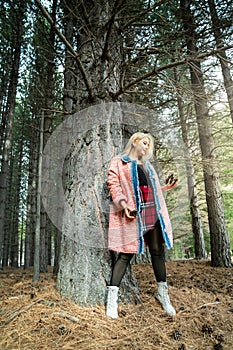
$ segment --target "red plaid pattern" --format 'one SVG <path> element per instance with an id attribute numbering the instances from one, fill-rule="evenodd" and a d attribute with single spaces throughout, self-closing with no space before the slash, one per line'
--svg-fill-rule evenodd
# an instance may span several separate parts
<path id="1" fill-rule="evenodd" d="M 156 210 L 154 198 L 153 191 L 152 187 L 148 186 L 139 186 L 140 191 L 141 203 L 141 215 L 143 227 L 143 234 L 144 234 L 148 231 L 154 228 L 158 217 Z"/>

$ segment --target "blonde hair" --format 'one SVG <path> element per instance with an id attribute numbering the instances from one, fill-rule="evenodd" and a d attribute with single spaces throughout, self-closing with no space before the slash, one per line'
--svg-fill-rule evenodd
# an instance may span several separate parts
<path id="1" fill-rule="evenodd" d="M 129 155 L 129 154 L 132 149 L 134 141 L 135 142 L 139 140 L 139 141 L 145 138 L 147 138 L 149 141 L 149 146 L 147 154 L 143 159 L 146 160 L 152 158 L 154 149 L 154 142 L 153 138 L 150 133 L 136 132 L 138 133 L 134 133 L 130 138 L 124 150 L 124 154 Z"/>

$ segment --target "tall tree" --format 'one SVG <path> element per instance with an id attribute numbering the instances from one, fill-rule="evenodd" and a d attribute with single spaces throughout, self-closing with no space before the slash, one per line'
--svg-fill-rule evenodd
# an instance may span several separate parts
<path id="1" fill-rule="evenodd" d="M 208 102 L 205 90 L 204 80 L 200 61 L 196 57 L 198 53 L 197 36 L 195 29 L 195 22 L 191 10 L 191 0 L 180 0 L 180 8 L 182 16 L 185 35 L 186 44 L 190 61 L 189 67 L 195 108 L 201 149 L 206 196 L 211 243 L 211 261 L 213 266 L 223 266 L 227 267 L 231 266 L 231 260 L 229 240 L 226 228 L 225 218 L 219 176 L 219 172 L 215 152 L 215 148 L 208 108 Z"/>
<path id="2" fill-rule="evenodd" d="M 9 70 L 11 60 L 13 56 L 13 45 L 9 45 L 12 39 L 12 29 L 10 25 L 10 21 L 9 8 L 10 8 L 9 1 L 2 1 L 0 4 L 0 24 L 1 30 L 0 53 L 1 60 L 0 75 L 0 117 L 1 115 L 0 124 L 0 150 L 2 156 L 4 142 L 5 138 L 6 120 L 6 103 L 9 84 L 10 68 Z"/>
<path id="3" fill-rule="evenodd" d="M 27 268 L 33 266 L 34 256 L 34 243 L 36 220 L 36 194 L 37 172 L 37 165 L 38 145 L 36 141 L 38 138 L 38 127 L 34 115 L 28 123 L 32 130 L 29 137 L 28 144 L 28 148 L 29 152 L 28 157 L 28 181 L 27 186 L 28 190 L 27 197 L 27 212 L 26 223 L 25 242 L 25 246 L 24 251 L 25 249 L 24 267 Z"/>
<path id="4" fill-rule="evenodd" d="M 75 191 L 74 210 L 81 220 L 76 229 L 76 235 L 72 235 L 72 224 L 63 234 L 58 286 L 62 293 L 66 295 L 71 292 L 72 296 L 79 304 L 88 303 L 104 302 L 105 294 L 105 288 L 109 278 L 111 257 L 106 250 L 106 241 L 102 242 L 103 246 L 99 246 L 95 238 L 106 234 L 102 230 L 106 230 L 106 217 L 97 206 L 96 210 L 100 212 L 102 227 L 97 224 L 97 217 L 93 210 L 94 199 L 97 188 L 88 189 L 88 181 L 84 182 L 83 173 L 93 174 L 103 161 L 101 172 L 106 171 L 107 159 L 104 150 L 107 146 L 107 142 L 113 137 L 109 120 L 104 120 L 106 116 L 102 115 L 103 121 L 106 126 L 98 125 L 98 120 L 101 124 L 101 120 L 98 116 L 96 121 L 93 116 L 93 127 L 87 123 L 75 147 L 76 151 L 68 161 L 69 173 L 73 166 L 78 176 L 68 178 L 67 190 L 70 190 L 71 182 L 77 183 L 78 187 Z M 111 2 L 106 0 L 93 4 L 92 0 L 84 3 L 72 3 L 72 7 L 68 9 L 65 2 L 63 4 L 65 13 L 69 12 L 66 36 L 77 50 L 77 56 L 71 72 L 71 67 L 66 65 L 66 91 L 69 91 L 69 96 L 66 95 L 65 104 L 69 108 L 67 112 L 79 110 L 97 103 L 112 101 L 111 94 L 118 90 L 120 78 L 119 66 L 121 62 L 121 51 L 122 41 L 118 31 L 116 17 L 122 1 Z M 89 223 L 89 228 L 82 224 L 82 216 L 87 218 L 92 216 L 93 221 Z M 85 243 L 80 237 L 88 237 L 93 235 L 93 242 Z M 67 50 L 66 64 L 71 60 L 69 51 Z M 121 127 L 116 118 L 116 127 L 121 134 Z M 67 227 L 66 214 L 64 220 L 64 227 Z M 91 162 L 89 157 L 94 155 L 94 151 L 96 155 Z M 106 179 L 106 174 L 102 173 L 102 180 Z M 72 161 L 74 156 L 77 158 L 78 163 Z M 132 285 L 132 281 L 128 279 L 127 283 Z M 98 280 L 93 276 L 102 276 Z M 112 153 L 115 146 L 111 145 Z M 77 265 L 77 269 L 70 268 Z M 87 198 L 84 192 L 89 193 Z M 71 248 L 73 253 L 68 253 Z M 80 115 L 80 124 L 82 119 Z"/>
<path id="5" fill-rule="evenodd" d="M 19 128 L 18 132 L 19 136 L 18 140 L 15 138 L 17 142 L 15 146 L 14 155 L 11 159 L 11 162 L 13 162 L 15 170 L 14 169 L 15 175 L 14 173 L 15 180 L 11 182 L 10 186 L 12 194 L 15 199 L 12 201 L 11 206 L 13 203 L 13 208 L 10 209 L 13 213 L 12 218 L 13 218 L 12 223 L 12 230 L 7 233 L 11 235 L 11 243 L 10 256 L 11 266 L 18 267 L 19 263 L 19 239 L 20 235 L 19 228 L 20 212 L 21 186 L 22 176 L 23 156 L 24 140 L 23 135 L 25 124 L 24 126 L 24 121 L 23 112 L 19 110 L 17 114 L 21 112 L 21 117 L 19 123 Z"/>
<path id="6" fill-rule="evenodd" d="M 0 177 L 0 267 L 2 263 L 2 247 L 4 231 L 4 220 L 5 210 L 7 191 L 7 185 L 9 173 L 9 158 L 11 149 L 12 141 L 12 126 L 14 117 L 15 103 L 16 97 L 17 87 L 19 76 L 19 71 L 21 51 L 24 31 L 24 23 L 26 3 L 25 1 L 20 1 L 16 4 L 11 4 L 10 10 L 12 23 L 14 23 L 14 28 L 12 40 L 13 54 L 12 60 L 10 80 L 7 99 L 6 114 L 6 134 L 4 146 Z"/>
<path id="7" fill-rule="evenodd" d="M 40 243 L 41 225 L 40 220 L 41 222 L 41 188 L 42 178 L 41 180 L 42 174 L 42 158 L 43 144 L 44 122 L 44 115 L 42 111 L 42 113 L 40 127 L 40 140 L 39 147 L 38 168 L 38 177 L 37 182 L 36 211 L 36 220 L 35 237 L 35 241 L 34 262 L 34 268 L 33 281 L 35 282 L 39 280 L 40 264 Z"/>
<path id="8" fill-rule="evenodd" d="M 195 178 L 194 169 L 192 161 L 189 150 L 188 126 L 187 123 L 188 116 L 185 113 L 183 100 L 181 94 L 182 93 L 178 90 L 177 91 L 177 102 L 179 114 L 182 136 L 185 148 L 184 151 L 184 156 L 187 175 L 188 188 L 190 204 L 190 209 L 192 224 L 192 229 L 194 240 L 194 244 L 195 258 L 200 259 L 206 259 L 206 254 L 205 245 L 202 224 L 202 220 L 200 212 L 198 197 Z M 178 78 L 176 69 L 174 69 L 174 79 L 177 85 L 177 89 L 178 89 Z"/>
<path id="9" fill-rule="evenodd" d="M 44 35 L 44 41 L 42 45 L 43 55 L 43 59 L 45 63 L 43 71 L 41 73 L 41 85 L 43 93 L 43 100 L 42 105 L 44 117 L 44 129 L 43 142 L 45 146 L 52 132 L 53 124 L 55 93 L 55 33 L 53 28 L 50 24 L 47 30 L 48 34 L 48 38 Z M 47 266 L 51 264 L 50 256 L 51 244 L 51 226 L 48 219 L 45 209 L 41 202 L 41 213 L 40 242 L 41 240 L 40 249 L 40 272 L 47 272 Z M 52 3 L 51 17 L 54 22 L 56 22 L 57 8 L 57 0 L 53 0 Z"/>

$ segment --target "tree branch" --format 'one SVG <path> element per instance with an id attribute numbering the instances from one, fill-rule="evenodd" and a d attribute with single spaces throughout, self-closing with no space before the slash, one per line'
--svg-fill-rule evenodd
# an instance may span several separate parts
<path id="1" fill-rule="evenodd" d="M 43 6 L 39 0 L 35 0 L 36 3 L 38 7 L 41 11 L 43 15 L 48 21 L 51 25 L 56 33 L 64 44 L 68 50 L 70 54 L 74 57 L 77 63 L 79 69 L 84 80 L 85 85 L 88 91 L 90 100 L 93 100 L 93 93 L 91 83 L 82 64 L 82 63 L 79 59 L 77 54 L 72 46 L 67 40 L 65 37 L 56 26 L 54 21 L 51 17 L 47 11 Z"/>
<path id="2" fill-rule="evenodd" d="M 133 18 L 122 27 L 122 29 L 124 29 L 128 27 L 130 25 L 134 23 L 137 19 L 141 19 L 142 16 L 146 14 L 160 5 L 165 3 L 169 1 L 170 0 L 162 0 L 158 2 L 150 7 L 149 7 L 145 10 L 141 12 L 136 16 Z"/>
<path id="3" fill-rule="evenodd" d="M 124 86 L 121 86 L 119 90 L 115 93 L 111 93 L 111 97 L 115 100 L 122 94 L 128 90 L 133 86 L 150 77 L 157 75 L 161 72 L 165 70 L 186 64 L 190 64 L 194 61 L 200 60 L 210 56 L 217 55 L 224 50 L 233 48 L 233 45 L 229 45 L 224 47 L 220 47 L 216 50 L 212 50 L 209 52 L 203 53 L 193 56 L 187 56 L 183 59 L 178 61 L 174 61 L 168 64 L 158 67 L 155 66 L 152 70 L 141 76 L 133 80 Z M 93 95 L 93 91 L 90 80 L 89 80 L 85 70 L 77 54 L 72 46 L 65 37 L 56 26 L 54 21 L 39 0 L 35 0 L 39 9 L 41 10 L 44 16 L 48 21 L 51 25 L 56 33 L 64 44 L 70 53 L 75 59 L 84 80 L 85 85 L 88 91 L 90 100 L 94 99 Z M 105 57 L 106 53 L 108 49 L 108 41 L 117 11 L 116 10 L 109 21 L 109 25 L 104 48 L 103 51 L 102 58 Z M 168 0 L 162 0 L 139 14 L 146 13 L 153 9 L 162 3 L 166 3 Z M 116 6 L 119 8 L 122 4 L 122 0 L 116 0 Z M 132 24 L 139 16 L 139 15 L 130 21 Z M 157 49 L 156 48 L 150 47 L 150 50 L 154 50 L 156 53 Z M 143 51 L 143 48 L 137 48 L 138 51 Z"/>
<path id="4" fill-rule="evenodd" d="M 179 66 L 186 64 L 190 64 L 194 61 L 198 61 L 203 59 L 204 58 L 216 55 L 223 50 L 227 50 L 233 48 L 233 45 L 229 45 L 224 47 L 223 47 L 216 50 L 213 50 L 209 52 L 203 53 L 193 56 L 187 56 L 183 59 L 178 61 L 174 61 L 165 65 L 158 67 L 154 67 L 152 70 L 145 74 L 138 77 L 119 89 L 115 94 L 112 94 L 113 99 L 115 99 L 119 96 L 124 93 L 131 87 L 150 77 L 157 75 L 161 72 L 165 70 Z"/>
<path id="5" fill-rule="evenodd" d="M 124 1 L 125 0 L 116 0 L 115 4 L 114 5 L 114 12 L 110 18 L 108 22 L 108 30 L 106 36 L 103 52 L 101 57 L 103 61 L 104 60 L 106 59 L 108 55 L 107 54 L 109 44 L 109 40 L 111 33 L 114 22 L 115 21 L 115 17 L 121 6 Z"/>
<path id="6" fill-rule="evenodd" d="M 9 319 L 5 321 L 4 325 L 7 325 L 17 317 L 21 315 L 23 313 L 27 311 L 36 304 L 42 302 L 47 303 L 47 300 L 46 300 L 42 298 L 40 298 L 29 305 L 25 307 L 24 308 L 24 309 L 18 312 L 14 312 L 9 318 Z"/>

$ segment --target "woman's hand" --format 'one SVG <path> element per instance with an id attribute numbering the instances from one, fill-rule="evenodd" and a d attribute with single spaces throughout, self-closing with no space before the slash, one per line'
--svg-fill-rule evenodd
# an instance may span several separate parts
<path id="1" fill-rule="evenodd" d="M 133 209 L 132 208 L 127 206 L 127 204 L 123 199 L 120 203 L 120 204 L 122 207 L 124 211 L 126 217 L 130 219 L 131 219 L 131 220 L 136 218 L 137 212 Z"/>
<path id="2" fill-rule="evenodd" d="M 127 218 L 131 219 L 131 220 L 136 218 L 137 214 L 137 211 L 133 210 L 129 208 L 125 208 L 124 211 Z"/>
<path id="3" fill-rule="evenodd" d="M 171 176 L 170 174 L 166 180 L 166 185 L 162 187 L 162 189 L 163 191 L 173 189 L 177 187 L 178 185 L 178 179 L 173 177 L 175 176 L 172 173 Z"/>

